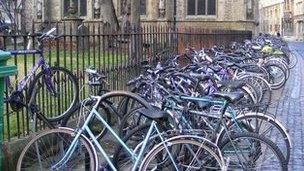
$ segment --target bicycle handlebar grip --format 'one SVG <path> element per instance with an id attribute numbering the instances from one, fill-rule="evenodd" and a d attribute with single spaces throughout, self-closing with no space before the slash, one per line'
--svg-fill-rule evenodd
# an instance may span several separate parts
<path id="1" fill-rule="evenodd" d="M 45 34 L 47 37 L 49 35 L 57 29 L 55 27 L 51 29 L 47 32 Z"/>

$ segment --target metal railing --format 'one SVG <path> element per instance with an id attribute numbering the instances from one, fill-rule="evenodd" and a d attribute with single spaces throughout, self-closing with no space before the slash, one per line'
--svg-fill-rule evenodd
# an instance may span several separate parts
<path id="1" fill-rule="evenodd" d="M 195 29 L 191 28 L 175 30 L 165 26 L 146 26 L 127 33 L 116 33 L 109 30 L 102 25 L 97 23 L 83 24 L 75 28 L 72 24 L 58 23 L 53 26 L 57 27 L 57 35 L 63 35 L 61 39 L 52 41 L 44 45 L 44 54 L 47 61 L 50 66 L 59 66 L 64 67 L 72 71 L 78 77 L 80 86 L 86 82 L 86 78 L 84 71 L 86 67 L 92 67 L 102 70 L 107 76 L 108 83 L 110 83 L 109 90 L 124 90 L 128 89 L 125 83 L 131 78 L 140 72 L 140 65 L 141 61 L 146 60 L 153 62 L 164 59 L 168 56 L 173 54 L 182 53 L 188 45 L 195 48 L 209 47 L 216 44 L 223 45 L 227 44 L 232 41 L 242 41 L 245 39 L 250 39 L 252 35 L 249 31 L 213 31 L 201 29 Z M 9 141 L 13 138 L 19 138 L 29 135 L 29 114 L 25 109 L 18 112 L 11 112 L 10 105 L 5 105 L 4 125 L 5 139 Z M 17 65 L 18 71 L 18 75 L 12 77 L 12 83 L 15 84 L 31 69 L 38 57 L 34 55 L 25 55 L 21 56 L 14 56 L 9 63 Z M 0 35 L 1 47 L 6 50 L 19 49 L 24 49 L 29 39 L 35 40 L 34 36 L 29 37 L 26 35 Z M 84 99 L 87 95 L 87 91 L 82 91 L 80 97 Z M 33 24 L 32 30 L 36 30 Z M 6 92 L 6 96 L 10 95 Z"/>

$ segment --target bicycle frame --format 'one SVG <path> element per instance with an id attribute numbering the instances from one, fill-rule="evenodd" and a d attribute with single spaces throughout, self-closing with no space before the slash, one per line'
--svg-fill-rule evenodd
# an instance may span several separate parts
<path id="1" fill-rule="evenodd" d="M 43 51 L 39 50 L 15 50 L 10 52 L 13 55 L 28 55 L 33 54 L 33 55 L 37 54 L 39 55 L 39 59 L 36 62 L 32 69 L 28 72 L 26 76 L 22 78 L 22 80 L 18 83 L 16 91 L 21 92 L 23 91 L 28 83 L 34 75 L 39 68 L 41 67 L 43 71 L 44 71 L 49 74 L 50 72 L 50 67 L 47 65 L 43 55 Z M 46 77 L 45 82 L 49 91 L 54 92 L 55 89 L 53 84 L 50 78 Z M 9 87 L 11 86 L 10 83 L 9 77 L 5 80 L 7 80 L 7 86 Z"/>
<path id="2" fill-rule="evenodd" d="M 149 138 L 156 132 L 161 141 L 164 142 L 164 138 L 161 136 L 161 132 L 160 131 L 157 127 L 155 121 L 152 121 L 147 134 L 145 137 L 141 147 L 138 155 L 124 143 L 122 139 L 118 136 L 112 128 L 103 118 L 97 111 L 96 109 L 101 101 L 101 97 L 99 96 L 93 96 L 91 97 L 97 99 L 97 101 L 90 112 L 83 125 L 77 132 L 70 146 L 65 154 L 59 162 L 52 166 L 53 169 L 57 169 L 64 165 L 69 159 L 72 155 L 77 146 L 78 140 L 81 135 L 83 135 L 84 132 L 88 133 L 89 137 L 93 143 L 93 144 L 99 151 L 105 159 L 111 168 L 111 169 L 115 171 L 117 170 L 111 160 L 108 156 L 105 151 L 101 146 L 90 129 L 88 125 L 93 117 L 96 116 L 99 121 L 105 126 L 118 142 L 128 153 L 131 156 L 134 163 L 133 168 L 132 166 L 132 171 L 135 171 L 143 155 L 148 143 Z M 169 156 L 172 161 L 174 161 L 172 155 L 169 153 Z M 174 165 L 177 170 L 177 165 L 173 162 Z M 165 148 L 169 152 L 166 146 Z"/>
<path id="3" fill-rule="evenodd" d="M 242 131 L 241 127 L 240 127 L 238 122 L 236 118 L 237 118 L 237 115 L 235 111 L 228 105 L 227 101 L 215 100 L 208 98 L 200 97 L 180 96 L 180 99 L 189 101 L 204 102 L 210 103 L 217 104 L 222 106 L 219 120 L 221 121 L 215 126 L 207 125 L 211 128 L 215 130 L 213 131 L 216 133 L 218 133 L 224 125 L 222 125 L 223 116 L 228 112 L 233 122 L 236 122 L 237 126 L 240 131 Z M 178 122 L 182 121 L 181 122 L 186 128 L 187 129 L 193 129 L 192 126 L 192 124 L 182 115 L 180 115 L 180 121 L 176 121 Z M 175 111 L 182 111 L 182 109 L 177 106 L 176 107 L 176 102 L 174 105 L 170 106 L 166 106 L 167 109 L 165 109 L 166 111 L 167 112 L 171 114 L 172 112 L 169 110 L 172 109 Z M 199 111 L 193 110 L 191 110 L 187 111 L 191 114 L 203 116 L 203 117 L 206 116 L 206 115 Z M 206 117 L 211 117 L 209 116 L 208 116 Z"/>

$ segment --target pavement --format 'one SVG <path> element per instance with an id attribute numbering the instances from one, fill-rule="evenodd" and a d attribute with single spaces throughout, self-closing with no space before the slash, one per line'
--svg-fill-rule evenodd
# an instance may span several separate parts
<path id="1" fill-rule="evenodd" d="M 291 71 L 290 77 L 287 82 L 283 89 L 278 91 L 274 92 L 274 99 L 276 107 L 276 112 L 274 113 L 276 116 L 288 130 L 292 143 L 291 157 L 289 164 L 289 170 L 294 171 L 304 171 L 304 68 L 301 66 L 304 66 L 304 42 L 289 42 L 289 46 L 291 50 L 298 58 L 298 64 Z"/>
<path id="2" fill-rule="evenodd" d="M 291 42 L 303 42 L 304 41 L 302 37 L 302 39 L 299 39 L 294 36 L 283 36 L 283 40 Z"/>

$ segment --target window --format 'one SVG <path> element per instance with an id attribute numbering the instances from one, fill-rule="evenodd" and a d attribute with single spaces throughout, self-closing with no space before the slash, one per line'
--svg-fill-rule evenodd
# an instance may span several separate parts
<path id="1" fill-rule="evenodd" d="M 270 17 L 273 17 L 272 14 L 273 16 L 273 13 L 271 9 L 270 12 Z"/>
<path id="2" fill-rule="evenodd" d="M 86 16 L 87 14 L 87 1 L 81 0 L 63 0 L 63 10 L 64 16 L 68 16 L 71 15 L 75 14 L 77 16 Z M 71 10 L 72 9 L 74 10 Z M 72 14 L 71 13 L 72 11 Z"/>
<path id="3" fill-rule="evenodd" d="M 216 0 L 188 0 L 187 3 L 187 15 L 216 15 Z"/>
<path id="4" fill-rule="evenodd" d="M 250 20 L 254 19 L 254 8 L 253 10 L 254 5 L 254 1 L 252 0 L 247 0 L 246 5 L 246 18 Z"/>
<path id="5" fill-rule="evenodd" d="M 123 15 L 131 15 L 131 5 L 129 1 L 127 0 L 121 0 L 120 3 L 120 14 Z M 140 0 L 140 15 L 146 15 L 146 0 Z"/>

